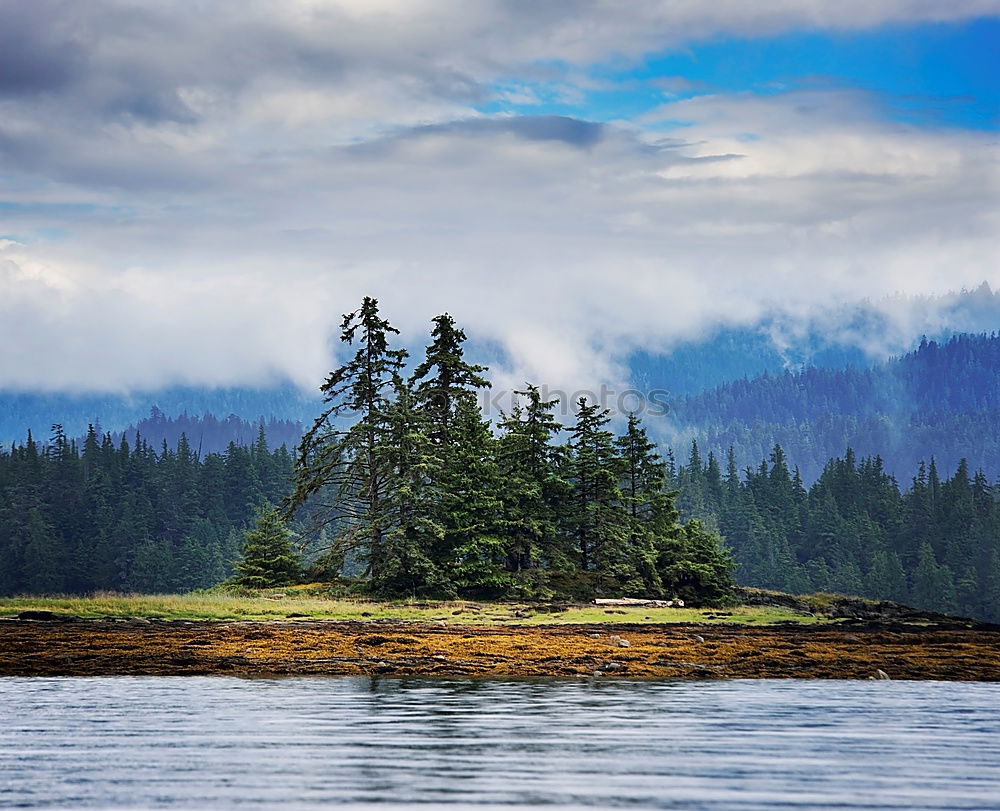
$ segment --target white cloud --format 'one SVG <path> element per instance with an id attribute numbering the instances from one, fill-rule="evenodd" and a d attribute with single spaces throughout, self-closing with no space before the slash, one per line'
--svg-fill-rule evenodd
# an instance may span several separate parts
<path id="1" fill-rule="evenodd" d="M 535 86 L 585 85 L 585 66 L 711 36 L 767 34 L 804 26 L 854 28 L 890 22 L 963 18 L 1000 10 L 993 2 L 653 2 L 629 5 L 595 2 L 535 5 L 501 2 L 468 5 L 455 15 L 452 3 L 257 3 L 212 6 L 195 16 L 187 5 L 106 2 L 40 4 L 21 14 L 23 31 L 46 31 L 35 49 L 52 57 L 45 72 L 25 70 L 23 86 L 0 90 L 0 199 L 19 201 L 0 230 L 21 240 L 0 247 L 0 340 L 16 349 L 0 356 L 0 387 L 149 387 L 159 382 L 252 383 L 285 374 L 305 384 L 317 382 L 331 361 L 326 350 L 340 315 L 367 293 L 377 294 L 417 348 L 429 318 L 447 308 L 479 339 L 503 345 L 510 358 L 503 379 L 570 388 L 620 382 L 623 358 L 635 347 L 662 348 L 722 323 L 751 321 L 777 306 L 802 314 L 837 300 L 896 292 L 938 292 L 997 278 L 996 137 L 972 132 L 929 130 L 889 123 L 869 95 L 837 90 L 781 93 L 766 97 L 713 95 L 671 103 L 644 120 L 620 127 L 552 117 L 483 117 L 475 106 L 495 93 L 532 93 Z M 567 72 L 538 65 L 540 60 L 570 62 Z"/>

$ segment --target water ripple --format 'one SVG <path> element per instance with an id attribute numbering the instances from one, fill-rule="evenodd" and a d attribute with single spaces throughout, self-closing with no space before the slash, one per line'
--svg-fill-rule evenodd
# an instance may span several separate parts
<path id="1" fill-rule="evenodd" d="M 976 809 L 1000 807 L 1000 685 L 911 682 L 759 681 L 650 683 L 343 679 L 120 678 L 0 679 L 0 806 L 31 808 L 304 808 L 324 805 L 533 806 L 721 809 L 725 808 Z"/>

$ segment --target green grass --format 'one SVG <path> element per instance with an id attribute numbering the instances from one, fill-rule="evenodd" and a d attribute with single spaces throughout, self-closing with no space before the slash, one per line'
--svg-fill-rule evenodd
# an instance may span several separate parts
<path id="1" fill-rule="evenodd" d="M 752 606 L 742 606 L 716 611 L 708 609 L 581 606 L 568 606 L 562 611 L 542 611 L 532 604 L 455 602 L 369 601 L 360 599 L 326 598 L 295 588 L 250 597 L 215 592 L 163 595 L 100 593 L 84 597 L 56 596 L 36 596 L 0 598 L 0 616 L 14 616 L 30 609 L 89 618 L 116 617 L 136 617 L 175 620 L 242 620 L 275 621 L 301 619 L 336 620 L 383 620 L 461 624 L 501 624 L 524 625 L 591 623 L 640 623 L 695 622 L 765 625 L 781 622 L 813 623 L 827 621 L 822 618 L 799 615 L 781 608 Z"/>

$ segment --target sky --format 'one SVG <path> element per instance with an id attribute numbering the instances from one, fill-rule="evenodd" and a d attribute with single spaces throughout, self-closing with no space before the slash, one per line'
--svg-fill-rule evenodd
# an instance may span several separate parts
<path id="1" fill-rule="evenodd" d="M 917 331 L 905 298 L 1000 283 L 998 137 L 1000 120 L 1000 0 L 713 0 L 560 0 L 552 2 L 417 0 L 141 0 L 0 0 L 0 390 L 121 391 L 172 385 L 266 385 L 285 379 L 314 388 L 337 360 L 340 316 L 372 294 L 412 348 L 421 347 L 431 317 L 448 310 L 480 346 L 493 348 L 499 381 L 575 388 L 625 380 L 627 356 L 638 348 L 656 352 L 779 312 L 792 320 L 860 299 L 891 302 L 893 319 Z"/>

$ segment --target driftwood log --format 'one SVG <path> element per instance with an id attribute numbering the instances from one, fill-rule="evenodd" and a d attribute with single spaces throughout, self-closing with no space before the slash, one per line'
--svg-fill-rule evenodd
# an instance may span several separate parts
<path id="1" fill-rule="evenodd" d="M 599 598 L 594 600 L 594 604 L 600 606 L 624 606 L 647 607 L 684 607 L 684 600 L 662 600 L 631 598 Z"/>

